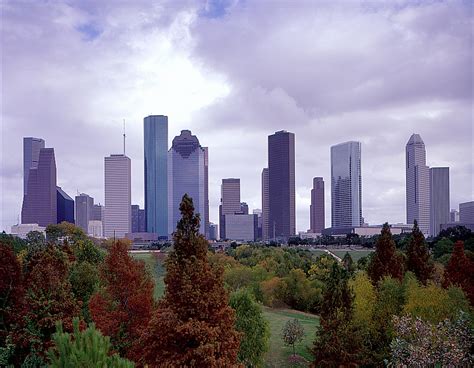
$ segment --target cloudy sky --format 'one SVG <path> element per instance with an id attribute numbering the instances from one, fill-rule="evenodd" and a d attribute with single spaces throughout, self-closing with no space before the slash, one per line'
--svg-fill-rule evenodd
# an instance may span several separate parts
<path id="1" fill-rule="evenodd" d="M 122 119 L 127 121 L 127 154 L 132 158 L 132 202 L 143 205 L 143 117 L 152 114 L 169 115 L 169 141 L 183 129 L 191 129 L 203 146 L 209 146 L 211 221 L 217 222 L 221 178 L 241 177 L 242 198 L 252 209 L 261 207 L 260 174 L 267 161 L 267 135 L 282 129 L 294 132 L 296 137 L 297 230 L 306 230 L 309 225 L 310 190 L 313 176 L 323 176 L 326 182 L 326 226 L 330 226 L 330 146 L 348 140 L 362 141 L 363 216 L 371 224 L 405 221 L 405 144 L 413 132 L 420 133 L 426 144 L 428 166 L 450 166 L 451 208 L 457 208 L 459 202 L 473 200 L 473 6 L 471 1 L 271 1 L 267 0 L 201 1 L 16 1 L 2 0 L 2 37 L 1 172 L 1 201 L 0 228 L 8 231 L 21 212 L 22 194 L 22 136 L 44 137 L 47 147 L 55 147 L 58 184 L 73 197 L 78 191 L 90 194 L 100 203 L 104 199 L 103 157 L 122 150 Z"/>

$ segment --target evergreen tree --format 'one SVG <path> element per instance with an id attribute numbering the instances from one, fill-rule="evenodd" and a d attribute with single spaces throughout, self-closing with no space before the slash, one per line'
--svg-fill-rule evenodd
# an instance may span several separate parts
<path id="1" fill-rule="evenodd" d="M 403 272 L 401 259 L 396 253 L 396 249 L 388 223 L 385 223 L 381 231 L 381 235 L 378 237 L 376 245 L 376 250 L 372 258 L 367 271 L 374 285 L 375 285 L 385 276 L 389 276 L 401 280 L 403 276 Z"/>
<path id="2" fill-rule="evenodd" d="M 461 287 L 469 300 L 472 306 L 474 306 L 474 261 L 467 257 L 464 251 L 464 245 L 462 241 L 457 241 L 454 246 L 453 252 L 448 265 L 445 270 L 445 279 L 443 284 L 444 288 L 453 285 Z"/>
<path id="3" fill-rule="evenodd" d="M 174 366 L 189 367 L 237 367 L 237 357 L 239 349 L 240 335 L 234 328 L 235 312 L 228 304 L 228 296 L 223 286 L 223 268 L 211 268 L 207 256 L 208 242 L 199 234 L 200 216 L 194 214 L 194 206 L 191 198 L 185 194 L 180 205 L 180 209 L 182 217 L 173 236 L 174 242 L 174 249 L 169 255 L 166 262 L 167 273 L 165 279 L 166 288 L 165 293 L 140 341 L 141 349 L 136 353 L 141 359 L 141 363 L 147 364 L 151 367 L 170 367 Z"/>
<path id="4" fill-rule="evenodd" d="M 238 356 L 238 360 L 247 367 L 262 367 L 264 354 L 268 350 L 269 332 L 269 328 L 268 323 L 263 316 L 262 309 L 254 300 L 249 291 L 245 290 L 241 290 L 232 294 L 230 298 L 230 306 L 235 310 L 236 316 L 236 330 L 242 333 L 242 337 Z"/>
<path id="5" fill-rule="evenodd" d="M 430 261 L 430 257 L 425 241 L 424 235 L 420 230 L 418 226 L 416 219 L 414 225 L 407 249 L 407 270 L 413 272 L 419 281 L 425 285 L 426 285 L 428 279 L 430 279 L 433 273 L 433 266 Z"/>
<path id="6" fill-rule="evenodd" d="M 351 323 L 353 315 L 353 302 L 354 298 L 348 284 L 349 277 L 347 271 L 341 267 L 335 262 L 332 267 L 330 275 L 328 279 L 320 314 L 320 326 L 316 333 L 316 339 L 312 351 L 314 358 L 313 367 L 336 367 L 343 366 L 348 367 L 359 365 L 359 356 L 361 348 L 361 343 L 358 335 L 354 329 Z"/>
<path id="7" fill-rule="evenodd" d="M 347 251 L 342 260 L 343 265 L 346 270 L 347 271 L 351 274 L 355 271 L 356 267 L 355 266 L 352 258 L 348 251 Z"/>

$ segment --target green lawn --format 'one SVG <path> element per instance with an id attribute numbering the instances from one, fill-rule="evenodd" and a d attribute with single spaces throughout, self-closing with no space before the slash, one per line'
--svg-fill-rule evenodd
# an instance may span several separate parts
<path id="1" fill-rule="evenodd" d="M 163 265 L 161 261 L 158 261 L 155 257 L 153 253 L 131 253 L 134 258 L 138 260 L 143 260 L 145 263 L 147 268 L 152 275 L 154 279 L 155 284 L 154 295 L 155 300 L 159 299 L 163 296 L 164 292 L 164 278 L 165 270 Z"/>
<path id="2" fill-rule="evenodd" d="M 277 367 L 280 368 L 291 367 L 288 359 L 292 352 L 292 348 L 284 345 L 281 336 L 281 331 L 285 323 L 290 319 L 297 318 L 303 326 L 305 330 L 305 335 L 303 341 L 296 346 L 296 350 L 297 354 L 303 357 L 308 361 L 312 360 L 309 350 L 314 341 L 316 326 L 319 326 L 319 317 L 310 314 L 289 310 L 281 310 L 263 307 L 264 315 L 269 322 L 270 328 L 270 346 L 265 358 L 265 366 L 269 368 Z"/>
<path id="3" fill-rule="evenodd" d="M 345 255 L 348 252 L 351 256 L 354 262 L 356 262 L 361 258 L 366 256 L 373 252 L 372 251 L 364 250 L 334 250 L 328 249 L 334 254 L 342 259 Z"/>
<path id="4" fill-rule="evenodd" d="M 311 250 L 313 251 L 310 251 L 318 257 L 324 254 L 328 254 L 325 251 L 321 250 Z"/>

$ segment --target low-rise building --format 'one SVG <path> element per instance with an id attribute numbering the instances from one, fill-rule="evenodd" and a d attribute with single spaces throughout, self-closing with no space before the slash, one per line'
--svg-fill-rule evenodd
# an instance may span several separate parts
<path id="1" fill-rule="evenodd" d="M 253 214 L 237 214 L 231 214 L 225 215 L 226 237 L 227 239 L 237 241 L 256 241 L 257 237 L 258 225 L 258 219 L 257 215 Z"/>
<path id="2" fill-rule="evenodd" d="M 18 225 L 13 225 L 11 228 L 11 234 L 23 239 L 26 239 L 27 234 L 32 231 L 36 231 L 40 232 L 44 235 L 46 236 L 45 229 L 47 228 L 37 225 L 39 224 L 16 224 Z"/>

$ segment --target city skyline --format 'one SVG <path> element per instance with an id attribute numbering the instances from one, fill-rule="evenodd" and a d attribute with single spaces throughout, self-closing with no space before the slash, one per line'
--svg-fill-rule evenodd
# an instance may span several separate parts
<path id="1" fill-rule="evenodd" d="M 10 3 L 4 14 L 4 29 L 10 36 L 4 40 L 4 105 L 1 158 L 1 230 L 9 230 L 20 214 L 22 193 L 22 137 L 42 137 L 55 151 L 59 185 L 69 195 L 84 191 L 103 204 L 103 157 L 121 150 L 123 117 L 127 125 L 127 154 L 132 160 L 132 202 L 144 207 L 143 118 L 151 113 L 169 115 L 169 139 L 184 129 L 191 129 L 210 148 L 209 177 L 210 221 L 218 223 L 219 188 L 222 177 L 241 177 L 242 194 L 251 209 L 261 207 L 261 169 L 267 165 L 266 136 L 281 129 L 291 130 L 296 136 L 296 231 L 309 229 L 310 192 L 313 177 L 320 176 L 329 184 L 329 146 L 354 139 L 362 143 L 364 154 L 362 177 L 364 218 L 368 223 L 406 222 L 404 145 L 412 133 L 420 133 L 429 151 L 427 166 L 450 167 L 451 208 L 457 209 L 458 203 L 473 199 L 472 82 L 469 31 L 472 15 L 461 2 L 406 5 L 399 8 L 385 4 L 367 11 L 355 5 L 302 5 L 287 9 L 267 9 L 258 4 L 231 5 L 214 14 L 195 5 L 166 8 L 170 18 L 165 17 L 159 8 L 148 11 L 151 24 L 138 17 L 143 11 L 142 5 L 133 5 L 125 12 L 101 4 L 78 7 L 57 3 L 43 6 Z M 242 68 L 235 57 L 219 53 L 225 42 L 235 48 L 236 55 L 244 54 L 252 67 Z M 263 11 L 271 22 L 260 27 L 251 43 L 243 42 L 258 22 Z M 26 24 L 43 30 L 49 36 L 39 39 L 29 32 L 22 32 Z M 325 218 L 330 219 L 330 194 L 325 190 Z M 295 65 L 295 73 L 276 73 L 283 65 Z M 284 32 L 294 28 L 298 43 Z M 353 46 L 365 39 L 363 52 Z M 259 49 L 268 44 L 268 55 L 261 55 Z M 349 36 L 341 25 L 345 23 L 353 31 Z M 293 50 L 277 58 L 282 49 Z M 348 73 L 340 77 L 341 64 Z M 334 7 L 342 11 L 332 18 Z M 59 55 L 53 50 L 65 50 Z"/>

